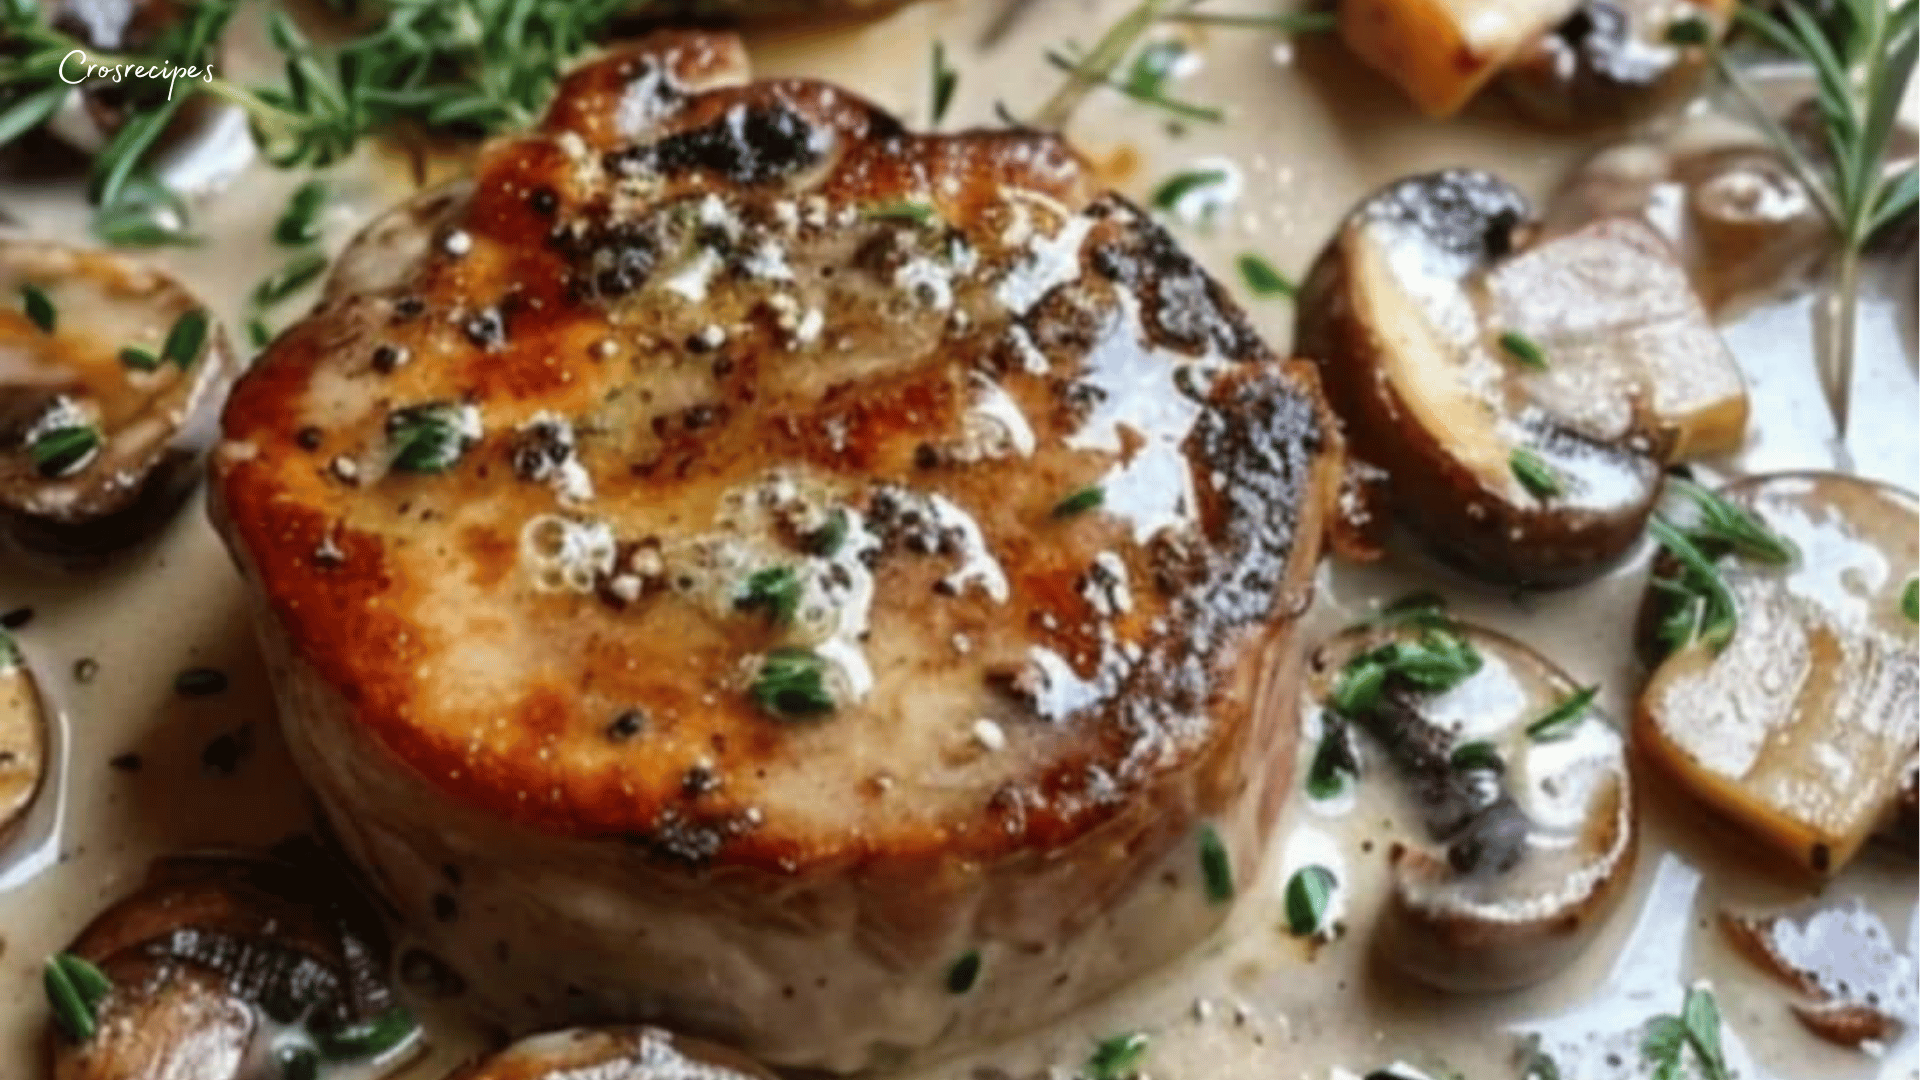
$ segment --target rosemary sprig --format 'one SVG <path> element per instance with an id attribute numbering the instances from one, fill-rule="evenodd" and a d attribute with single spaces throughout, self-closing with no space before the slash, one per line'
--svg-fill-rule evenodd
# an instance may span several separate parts
<path id="1" fill-rule="evenodd" d="M 97 1011 L 100 1004 L 113 990 L 112 983 L 98 967 L 77 955 L 62 952 L 48 959 L 43 972 L 43 986 L 56 1024 L 67 1038 L 75 1042 L 86 1042 L 94 1036 L 98 1028 Z"/>
<path id="2" fill-rule="evenodd" d="M 1597 697 L 1599 688 L 1596 684 L 1577 690 L 1540 717 L 1529 724 L 1525 730 L 1530 740 L 1546 742 L 1557 741 L 1570 735 L 1584 719 Z"/>
<path id="3" fill-rule="evenodd" d="M 1701 516 L 1687 528 L 1689 537 L 1697 547 L 1713 553 L 1730 552 L 1744 558 L 1770 565 L 1783 566 L 1792 563 L 1799 555 L 1792 542 L 1770 529 L 1752 513 L 1695 482 L 1679 477 L 1670 477 L 1667 482 L 1694 503 Z"/>
<path id="4" fill-rule="evenodd" d="M 1735 9 L 1737 24 L 1811 68 L 1818 88 L 1815 100 L 1826 149 L 1825 159 L 1817 164 L 1777 119 L 1718 44 L 1691 19 L 1668 27 L 1669 42 L 1704 46 L 1716 71 L 1774 145 L 1831 223 L 1840 246 L 1820 374 L 1836 427 L 1837 441 L 1844 445 L 1849 421 L 1861 253 L 1876 232 L 1914 210 L 1920 184 L 1912 168 L 1895 177 L 1883 176 L 1888 145 L 1920 47 L 1920 6 L 1908 0 L 1895 9 L 1889 0 L 1834 0 L 1834 17 L 1823 24 L 1802 3 L 1781 4 L 1777 14 L 1744 4 Z"/>
<path id="5" fill-rule="evenodd" d="M 1137 40 L 1157 21 L 1174 10 L 1184 0 L 1144 0 L 1109 28 L 1085 57 L 1075 63 L 1056 51 L 1049 54 L 1048 60 L 1066 68 L 1069 74 L 1068 82 L 1041 106 L 1031 125 L 1043 131 L 1059 131 L 1083 98 L 1096 87 L 1118 85 L 1113 74 L 1125 60 Z"/>
<path id="6" fill-rule="evenodd" d="M 1668 609 L 1660 623 L 1657 636 L 1668 654 L 1699 640 L 1717 652 L 1730 641 L 1737 626 L 1737 607 L 1732 594 L 1713 561 L 1696 546 L 1689 535 L 1657 515 L 1649 524 L 1649 532 L 1680 564 L 1682 573 L 1676 578 L 1653 578 L 1650 585 L 1668 595 Z"/>

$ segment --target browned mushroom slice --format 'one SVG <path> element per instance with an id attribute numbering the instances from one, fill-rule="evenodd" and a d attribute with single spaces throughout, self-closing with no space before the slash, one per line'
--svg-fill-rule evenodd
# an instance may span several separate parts
<path id="1" fill-rule="evenodd" d="M 1699 63 L 1666 43 L 1667 29 L 1672 23 L 1696 20 L 1713 36 L 1727 24 L 1730 5 L 1724 0 L 1693 3 L 1688 0 L 1340 0 L 1339 25 L 1343 40 L 1362 60 L 1402 87 L 1419 109 L 1433 116 L 1451 116 L 1504 71 L 1507 83 L 1532 111 L 1554 120 L 1614 121 L 1642 108 L 1672 76 Z"/>
<path id="2" fill-rule="evenodd" d="M 0 526 L 11 543 L 68 562 L 85 562 L 137 540 L 167 518 L 192 487 L 237 365 L 224 337 L 198 300 L 170 277 L 127 258 L 38 242 L 0 240 Z"/>
<path id="3" fill-rule="evenodd" d="M 47 768 L 48 738 L 45 706 L 32 673 L 12 638 L 0 629 L 0 851 L 18 833 L 42 785 Z"/>
<path id="4" fill-rule="evenodd" d="M 568 1080 L 589 1076 L 599 1080 L 772 1080 L 771 1074 L 738 1053 L 722 1047 L 674 1035 L 650 1026 L 570 1029 L 527 1037 L 498 1053 L 458 1071 L 446 1080 Z"/>
<path id="5" fill-rule="evenodd" d="M 1502 85 L 1524 108 L 1540 118 L 1563 124 L 1615 124 L 1667 101 L 1704 69 L 1704 54 L 1700 49 L 1678 46 L 1667 40 L 1673 26 L 1695 22 L 1711 38 L 1722 34 L 1730 21 L 1733 4 L 1727 0 L 1585 0 L 1551 31 L 1533 41 L 1516 53 L 1502 78 Z"/>
<path id="6" fill-rule="evenodd" d="M 1489 580 L 1535 585 L 1567 584 L 1591 576 L 1637 541 L 1658 491 L 1661 464 L 1680 446 L 1691 452 L 1737 445 L 1745 421 L 1746 395 L 1737 369 L 1663 242 L 1641 223 L 1622 218 L 1535 243 L 1531 208 L 1520 192 L 1488 173 L 1456 169 L 1397 181 L 1362 202 L 1319 258 L 1303 291 L 1296 336 L 1301 351 L 1316 361 L 1357 452 L 1388 473 L 1389 501 L 1398 516 L 1443 558 Z"/>
<path id="7" fill-rule="evenodd" d="M 1394 625 L 1355 627 L 1323 645 L 1312 660 L 1307 705 L 1365 732 L 1361 758 L 1385 762 L 1367 766 L 1362 789 L 1390 785 L 1393 795 L 1383 801 L 1397 834 L 1413 838 L 1392 847 L 1390 896 L 1376 942 L 1389 961 L 1428 984 L 1459 991 L 1505 990 L 1542 980 L 1572 961 L 1618 902 L 1630 879 L 1639 841 L 1623 737 L 1565 672 L 1521 643 L 1486 629 L 1421 617 Z"/>
<path id="8" fill-rule="evenodd" d="M 1801 920 L 1785 914 L 1759 916 L 1722 912 L 1718 921 L 1729 942 L 1752 962 L 1801 997 L 1789 1007 L 1804 1025 L 1823 1039 L 1857 1049 L 1869 1042 L 1885 1043 L 1914 1018 L 1916 1006 L 1916 972 L 1914 959 L 1901 951 L 1880 918 L 1856 899 L 1836 906 L 1813 909 Z"/>
<path id="9" fill-rule="evenodd" d="M 1641 612 L 1642 649 L 1661 659 L 1637 705 L 1634 737 L 1646 760 L 1665 780 L 1730 819 L 1788 862 L 1825 875 L 1841 868 L 1894 809 L 1920 739 L 1920 654 L 1915 623 L 1902 608 L 1920 566 L 1919 505 L 1911 493 L 1839 474 L 1793 473 L 1748 478 L 1722 492 L 1725 503 L 1744 509 L 1795 549 L 1782 566 L 1733 553 L 1717 561 L 1711 581 L 1686 576 L 1670 555 L 1659 560 Z"/>
<path id="10" fill-rule="evenodd" d="M 54 1023 L 52 1055 L 57 1080 L 150 1080 L 155 1077 L 230 1080 L 307 1075 L 327 1063 L 348 1064 L 369 1080 L 404 1066 L 418 1046 L 417 1026 L 385 981 L 385 945 L 378 921 L 358 898 L 342 889 L 343 870 L 315 849 L 289 849 L 286 859 L 223 854 L 172 857 L 155 862 L 144 888 L 100 914 L 67 951 L 49 961 L 45 980 Z"/>

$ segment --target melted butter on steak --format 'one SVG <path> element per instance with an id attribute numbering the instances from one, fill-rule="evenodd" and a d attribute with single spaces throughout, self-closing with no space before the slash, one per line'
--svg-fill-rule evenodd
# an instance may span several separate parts
<path id="1" fill-rule="evenodd" d="M 291 726 L 303 725 L 315 684 L 355 728 L 451 804 L 548 836 L 619 839 L 657 869 L 729 866 L 792 876 L 929 856 L 986 862 L 1065 847 L 1178 788 L 1180 809 L 1125 865 L 1131 879 L 1201 817 L 1258 802 L 1248 857 L 1276 807 L 1263 774 L 1285 775 L 1293 722 L 1257 714 L 1290 621 L 1304 609 L 1339 463 L 1334 430 L 1307 369 L 1273 359 L 1221 291 L 1147 216 L 1093 182 L 1057 139 L 1023 131 L 922 137 L 845 92 L 812 81 L 735 82 L 738 46 L 712 35 L 662 35 L 570 75 L 541 129 L 490 146 L 472 181 L 399 207 L 344 255 L 322 307 L 280 339 L 233 396 L 218 466 L 216 517 L 259 593 Z"/>

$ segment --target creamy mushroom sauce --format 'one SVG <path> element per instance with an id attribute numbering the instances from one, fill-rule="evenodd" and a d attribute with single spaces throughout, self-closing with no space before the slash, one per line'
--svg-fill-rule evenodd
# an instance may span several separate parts
<path id="1" fill-rule="evenodd" d="M 1821 1043 L 1791 1018 L 1788 994 L 1734 953 L 1711 925 L 1720 908 L 1770 912 L 1808 900 L 1807 890 L 1769 878 L 1686 805 L 1654 791 L 1645 801 L 1642 855 L 1633 893 L 1574 968 L 1524 994 L 1467 998 L 1420 990 L 1375 961 L 1361 932 L 1318 947 L 1287 936 L 1280 891 L 1294 866 L 1344 856 L 1341 917 L 1354 927 L 1370 926 L 1383 898 L 1386 843 L 1364 785 L 1356 809 L 1332 821 L 1292 802 L 1260 881 L 1240 883 L 1242 900 L 1226 930 L 1182 961 L 1042 1032 L 900 1076 L 898 1080 L 995 1080 L 1071 1074 L 1102 1037 L 1138 1029 L 1153 1040 L 1142 1068 L 1158 1080 L 1323 1080 L 1403 1062 L 1489 1080 L 1520 1075 L 1513 1048 L 1531 1031 L 1560 1057 L 1562 1076 L 1594 1080 L 1643 1076 L 1636 1045 L 1647 1017 L 1677 1010 L 1688 983 L 1710 981 L 1723 1008 L 1730 1060 L 1743 1080 L 1915 1080 L 1913 1029 L 1878 1058 Z M 104 906 L 133 889 L 153 856 L 209 843 L 266 845 L 309 823 L 308 805 L 279 740 L 236 577 L 196 498 L 160 536 L 95 574 L 60 577 L 0 567 L 0 609 L 33 607 L 34 619 L 17 633 L 55 709 L 54 775 L 25 838 L 0 856 L 0 1075 L 39 1076 L 46 1020 L 39 965 Z M 1202 61 L 1177 84 L 1182 94 L 1229 108 L 1229 122 L 1168 137 L 1164 116 L 1114 96 L 1096 95 L 1079 110 L 1070 134 L 1117 188 L 1141 200 L 1165 176 L 1219 157 L 1236 163 L 1242 190 L 1205 225 L 1176 224 L 1181 242 L 1244 298 L 1232 259 L 1250 250 L 1298 274 L 1357 198 L 1393 177 L 1464 162 L 1495 170 L 1542 198 L 1592 145 L 1529 128 L 1488 102 L 1445 124 L 1417 118 L 1396 89 L 1364 71 L 1331 40 L 1287 43 L 1263 32 L 1196 33 Z M 996 98 L 1020 112 L 1058 84 L 1040 52 L 1114 18 L 1125 0 L 1035 4 L 1011 38 L 983 57 L 971 48 L 999 5 L 950 0 L 912 6 L 873 26 L 751 40 L 759 74 L 825 74 L 922 123 L 927 92 L 924 40 L 944 39 L 963 71 L 952 121 L 990 123 Z M 1511 598 L 1461 580 L 1400 543 L 1381 567 L 1323 566 L 1317 606 L 1302 628 L 1303 648 L 1386 600 L 1416 588 L 1440 588 L 1460 616 L 1509 632 L 1603 689 L 1602 706 L 1620 718 L 1640 680 L 1629 632 L 1646 570 L 1641 556 L 1586 587 Z M 1750 308 L 1727 336 L 1755 392 L 1749 442 L 1728 471 L 1832 466 L 1831 428 L 1804 343 L 1810 298 Z M 1890 296 L 1866 305 L 1850 454 L 1858 472 L 1920 488 L 1912 262 L 1903 255 Z M 201 208 L 200 225 L 217 243 L 158 257 L 240 328 L 250 288 L 287 257 L 266 239 L 298 177 L 257 168 Z M 1911 859 L 1870 850 L 1826 889 L 1828 899 L 1857 898 L 1881 918 L 1909 956 L 1920 938 Z M 330 177 L 339 200 L 321 219 L 330 251 L 410 187 L 408 163 L 393 154 L 371 153 Z M 403 1078 L 433 1080 L 489 1042 L 460 1018 L 457 1000 L 420 1003 L 432 1049 Z M 0 205 L 49 237 L 84 237 L 85 213 L 75 191 L 0 189 Z M 231 685 L 216 697 L 177 696 L 174 675 L 196 665 L 222 669 Z M 1286 301 L 1250 301 L 1249 313 L 1280 352 L 1294 315 Z M 223 735 L 251 748 L 229 776 L 205 750 Z M 183 176 L 219 175 L 227 162 L 184 162 Z M 287 323 L 305 295 L 274 315 Z"/>

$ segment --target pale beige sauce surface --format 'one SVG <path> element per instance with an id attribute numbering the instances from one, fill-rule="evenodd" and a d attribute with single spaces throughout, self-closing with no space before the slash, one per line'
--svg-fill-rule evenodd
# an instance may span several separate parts
<path id="1" fill-rule="evenodd" d="M 1258 883 L 1249 883 L 1229 928 L 1185 961 L 1046 1031 L 911 1074 L 913 1080 L 949 1080 L 1072 1071 L 1101 1036 L 1138 1028 L 1154 1037 L 1145 1072 L 1162 1080 L 1314 1080 L 1405 1061 L 1489 1080 L 1516 1075 L 1513 1032 L 1538 1030 L 1551 1046 L 1586 1047 L 1593 1060 L 1562 1058 L 1568 1079 L 1638 1076 L 1638 1032 L 1651 1014 L 1677 1010 L 1685 983 L 1710 979 L 1719 995 L 1742 1078 L 1920 1078 L 1912 1035 L 1877 1059 L 1817 1042 L 1787 1013 L 1785 993 L 1753 972 L 1706 925 L 1722 903 L 1767 908 L 1808 900 L 1806 889 L 1762 878 L 1694 811 L 1652 792 L 1642 805 L 1645 834 L 1635 890 L 1576 968 L 1525 994 L 1470 999 L 1417 991 L 1374 961 L 1367 931 L 1380 900 L 1389 835 L 1365 806 L 1332 820 L 1293 800 Z M 105 905 L 134 888 L 151 856 L 203 844 L 264 844 L 305 826 L 308 805 L 275 731 L 270 696 L 243 613 L 239 583 L 196 498 L 159 538 L 89 576 L 60 577 L 11 566 L 0 568 L 0 610 L 31 605 L 37 615 L 17 636 L 64 720 L 54 739 L 60 771 L 23 839 L 0 859 L 0 1077 L 38 1077 L 46 1019 L 39 967 Z M 1192 251 L 1245 299 L 1232 258 L 1250 250 L 1299 275 L 1343 211 L 1372 187 L 1399 175 L 1459 163 L 1493 168 L 1542 195 L 1591 142 L 1546 135 L 1482 107 L 1444 126 L 1419 119 L 1386 84 L 1360 74 L 1330 41 L 1288 46 L 1263 31 L 1199 34 L 1201 69 L 1176 84 L 1181 97 L 1229 108 L 1229 122 L 1170 137 L 1164 115 L 1106 93 L 1084 102 L 1070 133 L 1094 161 L 1134 163 L 1111 178 L 1138 200 L 1169 174 L 1215 157 L 1235 164 L 1243 190 L 1212 224 L 1175 226 Z M 759 73 L 824 76 L 864 93 L 916 124 L 926 121 L 928 41 L 943 37 L 962 72 L 949 124 L 991 123 L 995 98 L 1025 113 L 1058 83 L 1041 51 L 1112 21 L 1122 0 L 1044 0 L 988 55 L 972 47 L 998 4 L 949 0 L 914 7 L 871 27 L 755 41 Z M 1582 681 L 1602 681 L 1610 715 L 1622 717 L 1641 677 L 1628 651 L 1628 627 L 1644 581 L 1644 557 L 1579 590 L 1519 599 L 1457 578 L 1401 546 L 1383 568 L 1328 567 L 1304 640 L 1315 641 L 1374 604 L 1420 586 L 1441 588 L 1461 612 L 1536 645 Z M 1784 304 L 1728 333 L 1752 386 L 1755 417 L 1742 469 L 1831 465 L 1830 427 L 1806 351 L 1805 304 Z M 1851 454 L 1858 471 L 1912 488 L 1920 481 L 1912 305 L 1875 304 L 1864 323 Z M 265 239 L 299 177 L 257 168 L 201 206 L 200 227 L 219 242 L 160 256 L 214 303 L 240 338 L 247 291 L 289 255 Z M 1337 846 L 1345 862 L 1347 934 L 1315 952 L 1285 934 L 1281 894 L 1288 853 L 1316 843 Z M 1830 897 L 1862 896 L 1910 953 L 1917 933 L 1912 860 L 1870 852 L 1827 889 Z M 369 214 L 405 188 L 391 161 L 336 170 L 333 186 L 349 205 L 328 211 L 325 243 L 335 251 Z M 73 190 L 0 191 L 0 203 L 34 233 L 79 239 L 86 219 Z M 445 1010 L 428 1007 L 430 1051 L 406 1078 L 434 1080 L 481 1043 Z M 233 776 L 218 776 L 200 761 L 208 741 L 250 724 L 253 751 Z M 226 671 L 232 685 L 214 698 L 177 697 L 173 676 L 201 664 Z M 1253 318 L 1277 347 L 1290 339 L 1291 304 L 1246 299 Z M 127 751 L 142 756 L 137 773 L 108 764 Z M 90 682 L 75 678 L 83 657 L 99 665 Z M 1902 296 L 1914 295 L 1910 266 L 1900 267 Z M 1607 1047 L 1617 1048 L 1625 1067 L 1606 1065 Z"/>

